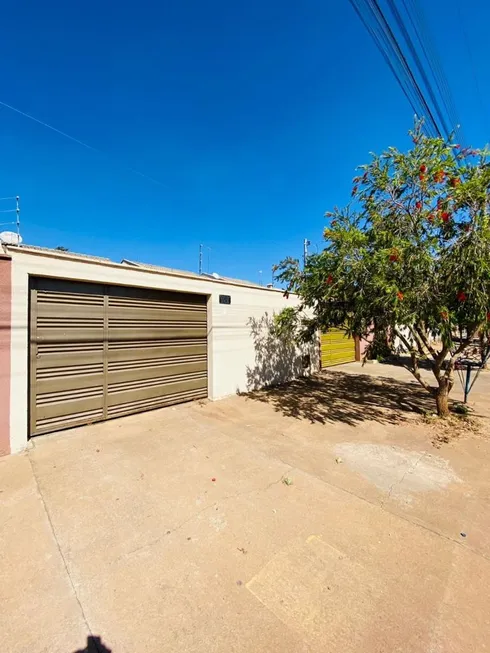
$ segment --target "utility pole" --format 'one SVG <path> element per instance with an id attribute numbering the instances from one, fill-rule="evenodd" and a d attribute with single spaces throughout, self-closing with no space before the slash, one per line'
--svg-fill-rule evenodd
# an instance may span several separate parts
<path id="1" fill-rule="evenodd" d="M 303 267 L 305 267 L 308 254 L 308 247 L 311 243 L 309 240 L 305 238 L 303 242 Z"/>
<path id="2" fill-rule="evenodd" d="M 20 211 L 19 200 L 20 200 L 19 196 L 16 196 L 16 222 L 17 232 L 18 242 L 20 245 Z"/>
<path id="3" fill-rule="evenodd" d="M 202 262 L 203 246 L 201 243 L 199 246 L 199 268 L 198 266 L 199 275 L 202 275 Z"/>

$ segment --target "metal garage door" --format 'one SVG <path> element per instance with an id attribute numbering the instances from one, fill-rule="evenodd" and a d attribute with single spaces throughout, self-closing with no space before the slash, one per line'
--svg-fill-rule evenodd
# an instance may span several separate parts
<path id="1" fill-rule="evenodd" d="M 30 280 L 30 434 L 34 435 L 194 399 L 207 398 L 207 325 L 206 296 L 38 278 Z"/>
<path id="2" fill-rule="evenodd" d="M 356 360 L 356 348 L 354 338 L 348 337 L 343 329 L 330 329 L 326 332 L 321 334 L 321 358 L 322 368 L 344 363 L 352 362 Z"/>

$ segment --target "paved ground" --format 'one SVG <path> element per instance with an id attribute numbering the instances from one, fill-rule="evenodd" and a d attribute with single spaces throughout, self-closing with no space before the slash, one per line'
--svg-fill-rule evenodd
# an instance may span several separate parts
<path id="1" fill-rule="evenodd" d="M 200 405 L 189 404 L 36 439 L 27 453 L 0 460 L 0 628 L 3 650 L 12 653 L 71 653 L 89 650 L 122 653 L 208 652 L 439 653 L 490 651 L 490 439 L 483 434 L 466 433 L 445 443 L 434 430 L 414 421 L 414 410 L 426 407 L 427 398 L 409 385 L 405 371 L 376 365 L 361 369 L 355 364 L 312 381 L 276 391 Z M 476 411 L 487 416 L 490 373 L 485 373 L 474 396 Z"/>

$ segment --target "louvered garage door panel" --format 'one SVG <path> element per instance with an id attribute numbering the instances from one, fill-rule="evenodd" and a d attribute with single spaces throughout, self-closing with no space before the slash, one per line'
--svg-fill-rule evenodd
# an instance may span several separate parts
<path id="1" fill-rule="evenodd" d="M 322 368 L 328 367 L 339 364 L 356 361 L 355 341 L 354 338 L 348 337 L 342 329 L 330 329 L 326 332 L 321 334 L 321 360 Z"/>
<path id="2" fill-rule="evenodd" d="M 111 288 L 108 297 L 108 380 L 107 417 L 113 417 L 189 400 L 207 397 L 207 324 L 206 301 L 205 296 L 137 290 L 129 288 Z"/>
<path id="3" fill-rule="evenodd" d="M 30 372 L 30 431 L 32 435 L 102 419 L 104 415 L 104 297 L 103 286 L 44 279 L 34 279 L 31 283 Z"/>
<path id="4" fill-rule="evenodd" d="M 33 279 L 31 283 L 30 372 L 30 434 L 35 435 L 55 430 L 207 396 L 207 327 L 206 300 L 204 296 L 44 279 Z"/>

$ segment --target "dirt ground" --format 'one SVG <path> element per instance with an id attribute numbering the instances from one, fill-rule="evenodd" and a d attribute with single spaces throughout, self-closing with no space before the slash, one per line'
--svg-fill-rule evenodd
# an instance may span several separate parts
<path id="1" fill-rule="evenodd" d="M 265 653 L 442 653 L 490 651 L 490 404 L 490 372 L 483 372 L 470 398 L 478 426 L 443 426 L 423 415 L 432 410 L 432 402 L 403 369 L 382 365 L 351 365 L 285 387 L 219 401 L 187 404 L 33 439 L 27 453 L 0 459 L 0 628 L 3 650 L 12 653 L 164 653 L 168 652 Z"/>

